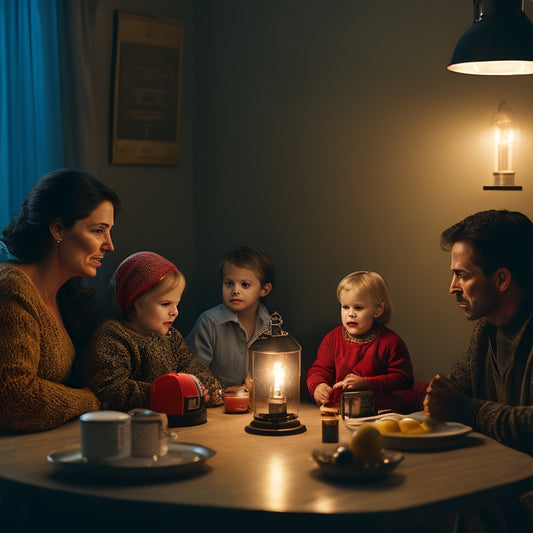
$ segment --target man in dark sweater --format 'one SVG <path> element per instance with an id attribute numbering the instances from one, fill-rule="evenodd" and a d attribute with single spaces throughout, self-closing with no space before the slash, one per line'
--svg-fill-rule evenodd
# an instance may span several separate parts
<path id="1" fill-rule="evenodd" d="M 441 248 L 451 253 L 452 284 L 449 289 L 468 320 L 475 321 L 473 330 L 462 357 L 451 366 L 449 379 L 437 374 L 431 381 L 424 402 L 425 413 L 440 421 L 455 421 L 464 423 L 506 445 L 533 456 L 533 222 L 522 213 L 503 210 L 489 210 L 472 215 L 447 229 L 441 235 Z M 510 531 L 530 531 L 533 523 L 524 512 L 524 507 L 533 512 L 533 495 L 531 491 L 521 499 L 524 506 L 514 506 L 512 511 L 516 516 L 512 524 L 506 523 Z"/>

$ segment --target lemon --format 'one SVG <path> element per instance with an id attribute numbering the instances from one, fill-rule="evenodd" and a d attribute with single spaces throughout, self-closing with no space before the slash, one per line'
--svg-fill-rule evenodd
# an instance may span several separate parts
<path id="1" fill-rule="evenodd" d="M 424 422 L 421 423 L 422 428 L 427 432 L 431 432 L 437 427 L 439 423 L 434 419 L 428 416 L 426 416 Z"/>
<path id="2" fill-rule="evenodd" d="M 349 443 L 349 447 L 355 457 L 364 462 L 373 462 L 379 459 L 380 457 L 383 445 L 383 437 L 376 427 L 372 424 L 364 424 L 356 431 L 354 433 Z"/>
<path id="3" fill-rule="evenodd" d="M 378 430 L 382 435 L 392 433 L 396 433 L 400 432 L 400 426 L 396 420 L 388 419 L 381 419 L 377 421 L 376 420 L 375 425 Z"/>
<path id="4" fill-rule="evenodd" d="M 421 423 L 414 419 L 407 417 L 400 420 L 399 425 L 400 429 L 402 433 L 413 434 L 424 433 L 425 431 L 424 427 L 422 427 Z"/>

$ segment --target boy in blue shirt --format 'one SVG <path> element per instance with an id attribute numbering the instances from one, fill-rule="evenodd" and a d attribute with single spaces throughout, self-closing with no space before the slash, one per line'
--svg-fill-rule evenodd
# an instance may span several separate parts
<path id="1" fill-rule="evenodd" d="M 222 295 L 223 303 L 202 313 L 185 339 L 192 353 L 209 367 L 224 387 L 244 385 L 247 389 L 251 388 L 251 379 L 249 375 L 248 348 L 269 325 L 270 317 L 268 310 L 260 301 L 272 291 L 274 279 L 274 267 L 272 261 L 265 252 L 260 249 L 243 246 L 232 250 L 225 255 L 220 264 L 219 271 L 222 281 Z"/>

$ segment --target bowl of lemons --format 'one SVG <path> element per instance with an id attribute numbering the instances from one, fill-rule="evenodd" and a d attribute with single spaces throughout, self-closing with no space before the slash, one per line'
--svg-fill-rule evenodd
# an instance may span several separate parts
<path id="1" fill-rule="evenodd" d="M 377 429 L 384 439 L 383 443 L 386 448 L 405 451 L 432 451 L 454 447 L 464 444 L 466 435 L 472 431 L 471 427 L 456 422 L 439 422 L 427 416 L 422 412 L 417 412 L 409 415 L 391 414 L 381 417 L 375 421 L 364 424 L 371 425 Z"/>
<path id="2" fill-rule="evenodd" d="M 312 455 L 324 477 L 337 480 L 362 481 L 374 481 L 382 479 L 398 466 L 403 459 L 403 455 L 396 451 L 384 449 L 385 438 L 373 424 L 366 424 L 359 427 L 353 434 L 348 443 L 340 445 L 335 448 L 319 449 L 313 450 Z"/>

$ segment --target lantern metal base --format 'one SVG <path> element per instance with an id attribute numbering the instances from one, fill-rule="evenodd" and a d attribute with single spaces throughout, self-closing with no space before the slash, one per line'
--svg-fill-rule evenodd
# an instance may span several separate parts
<path id="1" fill-rule="evenodd" d="M 254 419 L 245 427 L 245 431 L 250 434 L 274 436 L 289 435 L 302 433 L 306 431 L 306 426 L 301 424 L 295 413 L 287 413 L 289 414 L 278 415 L 274 414 L 270 415 L 254 415 Z"/>

